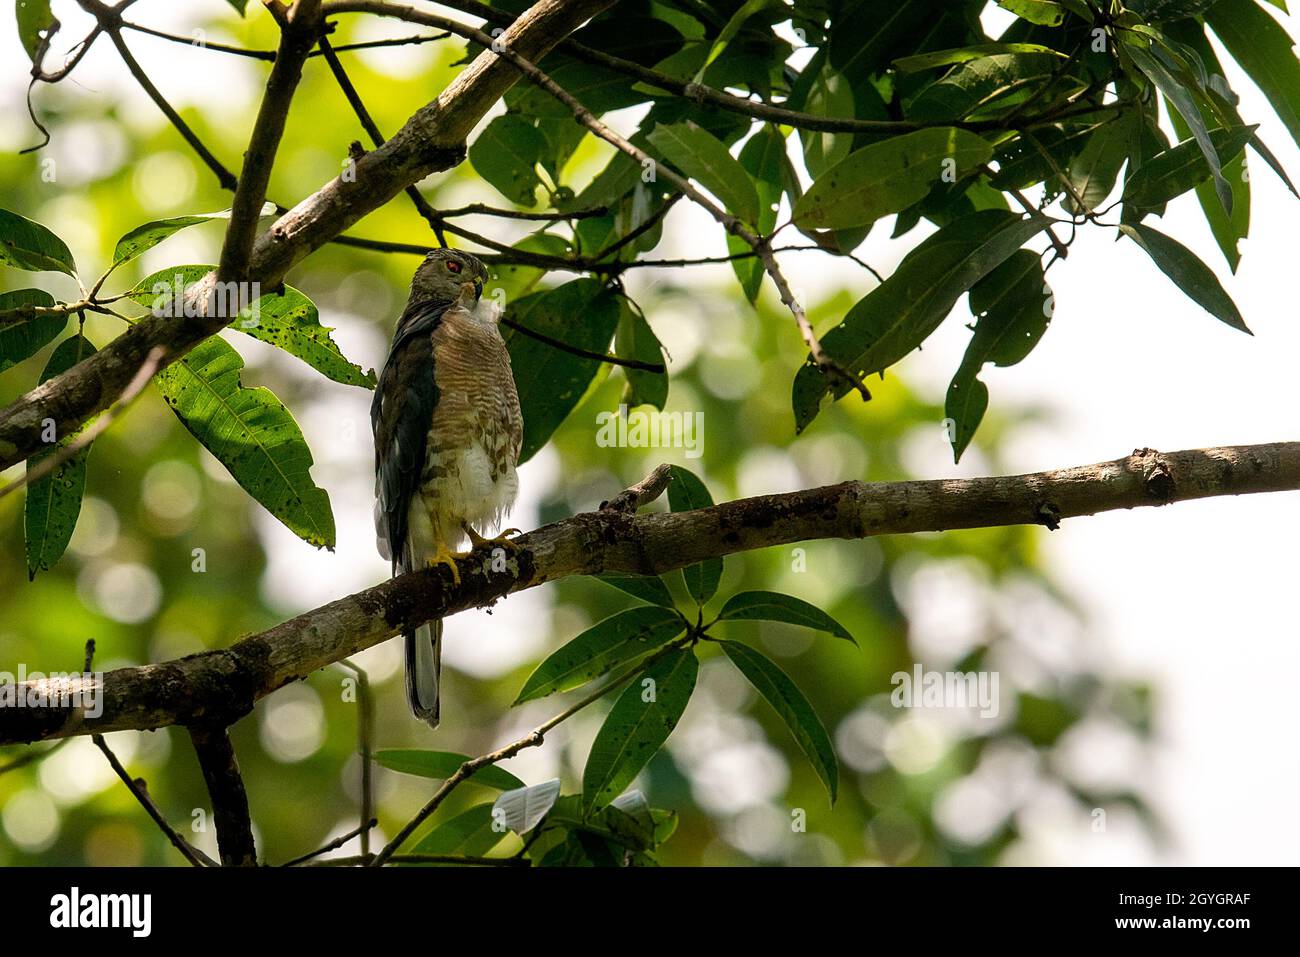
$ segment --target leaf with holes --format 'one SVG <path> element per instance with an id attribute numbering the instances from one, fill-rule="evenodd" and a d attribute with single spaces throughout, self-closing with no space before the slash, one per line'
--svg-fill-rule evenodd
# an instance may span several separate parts
<path id="1" fill-rule="evenodd" d="M 313 546 L 334 549 L 335 527 L 328 494 L 311 479 L 312 454 L 291 414 L 273 393 L 264 388 L 245 389 L 239 379 L 244 362 L 236 351 L 220 337 L 212 337 L 154 377 L 162 395 L 184 426 L 221 462 L 244 489 L 293 532 Z"/>
<path id="2" fill-rule="evenodd" d="M 631 783 L 668 738 L 682 716 L 694 690 L 698 673 L 698 662 L 692 649 L 680 649 L 661 658 L 633 680 L 612 707 L 592 745 L 583 774 L 583 807 L 585 812 L 610 804 Z"/>

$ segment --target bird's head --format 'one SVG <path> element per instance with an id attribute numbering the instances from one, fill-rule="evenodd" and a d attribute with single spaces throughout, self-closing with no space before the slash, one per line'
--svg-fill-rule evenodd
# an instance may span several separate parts
<path id="1" fill-rule="evenodd" d="M 434 298 L 454 301 L 461 297 L 463 287 L 467 284 L 473 285 L 473 298 L 478 299 L 488 278 L 487 269 L 479 259 L 469 253 L 449 248 L 442 248 L 431 251 L 417 269 L 412 281 L 412 296 L 419 299 Z"/>

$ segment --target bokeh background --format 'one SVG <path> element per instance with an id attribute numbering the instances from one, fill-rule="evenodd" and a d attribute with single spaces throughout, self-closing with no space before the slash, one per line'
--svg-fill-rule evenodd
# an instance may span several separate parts
<path id="1" fill-rule="evenodd" d="M 834 809 L 789 734 L 724 659 L 708 658 L 684 721 L 638 782 L 656 806 L 676 809 L 681 826 L 658 857 L 667 864 L 1287 863 L 1300 849 L 1293 811 L 1300 759 L 1291 742 L 1296 671 L 1292 534 L 1300 515 L 1297 497 L 1277 495 L 1071 520 L 1058 532 L 1026 527 L 807 545 L 729 557 L 717 600 L 751 587 L 784 591 L 822 606 L 857 635 L 861 648 L 788 626 L 734 623 L 720 635 L 753 639 L 797 680 L 833 735 L 844 775 Z M 961 306 L 921 351 L 873 387 L 873 403 L 841 402 L 796 439 L 787 396 L 804 349 L 769 286 L 756 309 L 746 303 L 728 266 L 630 271 L 625 283 L 672 357 L 668 411 L 704 412 L 703 452 L 599 448 L 597 413 L 618 407 L 624 380 L 616 370 L 601 380 L 521 476 L 522 494 L 511 523 L 526 529 L 592 507 L 666 460 L 700 473 L 718 500 L 838 482 L 1009 473 L 1115 458 L 1143 445 L 1166 449 L 1293 438 L 1296 201 L 1263 173 L 1255 178 L 1254 224 L 1239 273 L 1224 280 L 1256 335 L 1248 340 L 1197 311 L 1131 246 L 1099 230 L 1084 235 L 1050 277 L 1058 307 L 1050 330 L 1028 361 L 1008 370 L 986 369 L 992 407 L 969 453 L 954 467 L 942 422 L 942 395 L 968 341 Z M 332 383 L 275 350 L 239 336 L 246 385 L 267 385 L 291 408 L 309 441 L 338 525 L 338 549 L 316 553 L 260 509 L 150 392 L 93 447 L 80 526 L 59 567 L 28 582 L 23 558 L 21 496 L 0 500 L 0 670 L 73 670 L 93 637 L 100 670 L 215 648 L 387 576 L 373 545 L 369 392 Z M 69 243 L 85 275 L 98 275 L 120 235 L 151 218 L 224 209 L 230 199 L 130 79 L 110 45 L 101 41 L 69 82 L 36 91 L 36 108 L 54 134 L 44 151 L 16 155 L 39 138 L 26 116 L 27 61 L 11 25 L 0 31 L 0 204 L 49 225 Z M 447 621 L 444 725 L 433 735 L 405 712 L 399 641 L 355 656 L 375 687 L 375 747 L 426 747 L 475 754 L 515 738 L 559 708 L 555 699 L 509 707 L 539 658 L 632 599 L 592 579 L 571 579 Z M 276 693 L 233 729 L 263 857 L 282 862 L 356 826 L 359 795 L 357 711 L 338 667 Z M 181 864 L 88 739 L 76 739 L 41 761 L 0 775 L 0 864 Z M 367 368 L 380 365 L 416 259 L 327 245 L 289 277 L 314 300 L 347 357 Z M 237 169 L 267 65 L 133 34 L 127 41 L 158 85 L 227 165 Z M 271 180 L 270 196 L 290 206 L 335 174 L 360 128 L 320 59 L 309 64 Z M 447 42 L 342 54 L 380 128 L 390 133 L 453 77 L 464 44 Z M 175 826 L 185 831 L 207 799 L 186 734 L 173 729 L 108 737 Z M 997 670 L 1003 691 L 999 717 L 891 707 L 890 676 L 919 662 L 927 669 Z M 260 10 L 242 21 L 220 0 L 137 4 L 132 16 L 157 28 L 266 49 L 276 30 Z M 875 282 L 856 264 L 804 251 L 782 262 L 817 323 L 830 324 Z M 556 776 L 573 792 L 603 712 L 593 707 L 505 766 L 531 784 Z M 112 289 L 173 264 L 214 261 L 222 236 L 220 223 L 186 229 L 123 270 Z M 431 794 L 431 782 L 376 769 L 381 836 L 392 834 Z M 679 203 L 656 256 L 723 254 L 722 231 Z M 466 165 L 421 184 L 434 206 L 505 202 Z M 401 198 L 359 223 L 356 235 L 431 243 L 428 227 Z M 1190 195 L 1173 203 L 1165 223 L 1224 277 L 1222 261 Z M 1300 159 L 1264 102 L 1246 97 L 1241 109 L 1294 173 Z M 350 17 L 335 43 L 411 34 L 410 27 Z M 859 251 L 876 268 L 889 271 L 911 244 L 889 243 L 880 228 Z M 31 388 L 45 353 L 0 376 L 0 403 Z M 579 188 L 609 155 L 588 139 L 564 173 Z M 470 227 L 513 243 L 527 227 L 479 218 Z M 445 818 L 494 795 L 469 785 L 439 813 Z M 91 317 L 86 334 L 99 346 L 120 332 L 117 320 Z M 61 45 L 84 34 L 85 19 L 67 4 Z M 39 283 L 61 298 L 76 293 L 66 278 L 44 273 Z M 4 269 L 4 289 L 30 284 L 30 277 Z M 192 572 L 192 549 L 206 550 L 206 572 Z M 612 125 L 630 130 L 639 116 L 613 114 Z M 790 827 L 796 809 L 807 812 L 806 834 Z M 211 827 L 193 840 L 215 854 Z M 25 752 L 3 748 L 0 767 Z"/>

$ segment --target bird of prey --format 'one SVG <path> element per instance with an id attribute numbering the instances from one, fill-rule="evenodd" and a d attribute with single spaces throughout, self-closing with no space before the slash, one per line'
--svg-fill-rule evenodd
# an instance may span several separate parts
<path id="1" fill-rule="evenodd" d="M 375 520 L 379 553 L 391 562 L 394 575 L 439 564 L 449 565 L 454 581 L 459 582 L 454 550 L 467 535 L 475 548 L 489 542 L 508 544 L 504 538 L 484 539 L 477 529 L 501 522 L 517 495 L 516 466 L 522 442 L 522 417 L 507 348 L 498 330 L 499 308 L 481 296 L 488 272 L 476 257 L 450 248 L 430 252 L 413 276 L 410 296 L 401 316 L 372 401 L 371 416 L 375 444 L 376 480 Z M 442 623 L 440 619 L 406 633 L 406 690 L 413 713 L 433 727 L 438 727 Z"/>

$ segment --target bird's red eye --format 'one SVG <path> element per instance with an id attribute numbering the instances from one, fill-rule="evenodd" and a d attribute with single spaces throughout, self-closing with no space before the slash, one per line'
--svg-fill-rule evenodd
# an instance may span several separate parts
<path id="1" fill-rule="evenodd" d="M 454 261 L 447 261 L 447 268 L 454 273 L 460 273 L 462 269 L 462 265 L 458 262 Z"/>

